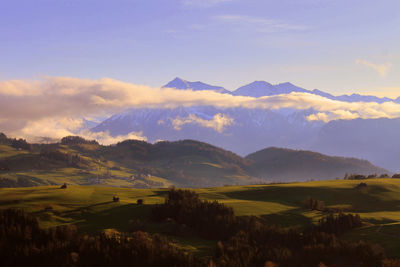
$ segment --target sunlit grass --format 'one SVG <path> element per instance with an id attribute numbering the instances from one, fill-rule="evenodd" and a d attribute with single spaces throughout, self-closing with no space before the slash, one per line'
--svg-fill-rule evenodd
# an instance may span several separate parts
<path id="1" fill-rule="evenodd" d="M 330 207 L 341 207 L 347 212 L 358 213 L 368 224 L 365 228 L 355 230 L 345 235 L 346 239 L 357 240 L 369 240 L 380 244 L 385 247 L 389 256 L 400 256 L 400 243 L 396 237 L 400 227 L 400 179 L 366 179 L 367 187 L 361 190 L 355 188 L 361 181 L 337 180 L 296 183 L 244 186 L 233 186 L 193 189 L 200 194 L 200 198 L 211 201 L 216 200 L 232 207 L 237 215 L 241 216 L 254 215 L 263 219 L 266 223 L 280 225 L 286 227 L 303 227 L 318 220 L 325 214 L 317 211 L 310 211 L 302 207 L 303 201 L 309 196 L 323 201 Z M 106 229 L 115 229 L 119 231 L 129 230 L 129 220 L 144 220 L 146 226 L 145 230 L 153 233 L 158 232 L 164 227 L 149 220 L 149 215 L 152 205 L 164 202 L 168 189 L 141 189 L 95 186 L 72 186 L 61 190 L 58 186 L 49 186 L 22 188 L 6 188 L 0 189 L 0 208 L 22 208 L 39 216 L 42 227 L 49 227 L 65 224 L 76 224 L 85 231 L 96 232 Z M 209 244 L 203 240 L 195 237 L 190 237 L 186 239 L 176 239 L 180 245 L 189 251 L 197 251 L 204 254 Z M 120 202 L 112 202 L 113 195 L 120 196 Z M 144 205 L 136 205 L 138 199 L 144 199 Z M 151 177 L 156 180 L 161 178 Z"/>

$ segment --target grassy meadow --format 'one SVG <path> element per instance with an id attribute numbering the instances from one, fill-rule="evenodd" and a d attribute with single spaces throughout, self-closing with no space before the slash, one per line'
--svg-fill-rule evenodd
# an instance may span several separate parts
<path id="1" fill-rule="evenodd" d="M 306 210 L 301 203 L 309 196 L 325 202 L 328 207 L 341 207 L 345 212 L 358 213 L 366 223 L 364 227 L 351 231 L 342 237 L 354 241 L 365 240 L 381 244 L 385 249 L 388 256 L 400 257 L 400 241 L 397 237 L 400 232 L 400 179 L 370 179 L 365 181 L 368 186 L 360 189 L 355 188 L 361 181 L 349 180 L 315 181 L 298 183 L 223 187 L 194 189 L 204 199 L 218 201 L 232 207 L 237 215 L 241 216 L 252 215 L 258 216 L 267 223 L 279 225 L 286 227 L 303 227 L 316 221 L 324 215 L 322 212 Z M 38 216 L 43 227 L 49 227 L 66 224 L 75 224 L 83 231 L 90 233 L 104 231 L 127 231 L 131 229 L 133 221 L 139 220 L 143 230 L 153 233 L 169 234 L 169 229 L 175 226 L 170 223 L 154 223 L 148 219 L 152 205 L 163 202 L 168 189 L 138 189 L 95 186 L 78 186 L 74 185 L 62 190 L 57 186 L 30 187 L 24 188 L 0 188 L 0 208 L 21 208 Z M 190 251 L 205 255 L 213 249 L 216 242 L 201 239 L 194 237 L 173 237 L 177 245 Z M 113 195 L 120 196 L 120 202 L 112 202 Z M 144 205 L 136 205 L 138 199 L 144 199 Z"/>

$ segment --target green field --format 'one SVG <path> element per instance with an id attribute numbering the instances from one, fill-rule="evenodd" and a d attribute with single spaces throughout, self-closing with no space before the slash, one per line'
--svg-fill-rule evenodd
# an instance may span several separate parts
<path id="1" fill-rule="evenodd" d="M 360 189 L 354 188 L 361 182 L 352 180 L 338 180 L 295 183 L 246 186 L 233 186 L 210 188 L 194 189 L 203 199 L 219 201 L 234 208 L 236 215 L 242 216 L 251 215 L 257 215 L 267 223 L 280 225 L 286 227 L 303 227 L 316 221 L 324 215 L 322 212 L 306 210 L 301 204 L 308 196 L 324 201 L 328 207 L 341 207 L 345 212 L 358 213 L 366 223 L 365 227 L 348 232 L 343 238 L 356 241 L 363 240 L 381 244 L 389 257 L 400 257 L 400 241 L 397 237 L 400 232 L 400 179 L 366 179 L 367 187 Z M 57 186 L 48 186 L 44 187 L 12 188 L 0 188 L 0 208 L 22 208 L 38 216 L 43 227 L 50 227 L 65 224 L 77 224 L 81 230 L 90 233 L 112 229 L 119 231 L 128 231 L 132 225 L 132 220 L 140 220 L 144 230 L 153 233 L 159 232 L 169 235 L 168 229 L 175 226 L 165 223 L 155 223 L 149 220 L 148 215 L 153 204 L 162 203 L 167 193 L 167 189 L 137 189 L 95 186 L 70 186 L 66 189 L 61 189 Z M 190 235 L 187 237 L 172 237 L 178 245 L 185 249 L 205 255 L 211 251 L 215 245 L 216 241 L 206 241 Z M 121 202 L 112 202 L 113 195 L 119 195 Z M 136 205 L 138 199 L 144 199 L 144 205 Z"/>

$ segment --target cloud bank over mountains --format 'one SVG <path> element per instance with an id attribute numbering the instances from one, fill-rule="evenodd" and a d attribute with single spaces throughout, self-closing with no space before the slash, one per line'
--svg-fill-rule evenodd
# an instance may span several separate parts
<path id="1" fill-rule="evenodd" d="M 211 106 L 221 109 L 222 112 L 207 120 L 194 115 L 183 117 L 173 118 L 172 122 L 176 130 L 180 129 L 183 124 L 194 124 L 213 129 L 219 133 L 223 132 L 224 127 L 234 124 L 234 119 L 224 114 L 223 110 L 229 108 L 276 110 L 284 109 L 311 110 L 312 114 L 307 116 L 307 121 L 320 121 L 327 122 L 340 119 L 349 120 L 353 119 L 396 118 L 400 117 L 400 104 L 393 102 L 378 103 L 374 102 L 348 102 L 329 99 L 325 97 L 305 92 L 295 92 L 257 97 L 235 95 L 206 90 L 181 90 L 173 88 L 154 88 L 146 86 L 127 83 L 107 78 L 96 80 L 81 79 L 65 77 L 47 77 L 40 80 L 27 81 L 21 80 L 13 80 L 0 82 L 0 130 L 15 136 L 25 137 L 36 136 L 49 136 L 58 138 L 71 134 L 80 134 L 107 144 L 127 138 L 147 139 L 138 132 L 133 132 L 128 135 L 111 137 L 107 132 L 95 133 L 88 131 L 90 125 L 82 118 L 105 118 L 129 108 L 146 108 L 169 109 L 180 107 Z"/>
<path id="2" fill-rule="evenodd" d="M 234 119 L 225 114 L 219 113 L 215 115 L 214 115 L 212 119 L 209 120 L 203 119 L 199 117 L 194 114 L 190 114 L 186 117 L 182 118 L 178 117 L 172 120 L 172 124 L 175 130 L 181 130 L 183 125 L 188 124 L 196 124 L 201 126 L 204 127 L 213 129 L 219 133 L 222 133 L 225 127 L 233 124 L 234 123 Z"/>

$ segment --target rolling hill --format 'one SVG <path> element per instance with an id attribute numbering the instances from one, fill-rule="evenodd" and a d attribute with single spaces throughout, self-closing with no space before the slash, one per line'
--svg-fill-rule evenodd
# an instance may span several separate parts
<path id="1" fill-rule="evenodd" d="M 67 137 L 62 139 L 60 143 L 50 144 L 28 144 L 24 141 L 9 139 L 3 136 L 0 142 L 0 187 L 13 187 L 64 184 L 91 185 L 95 184 L 111 186 L 144 188 L 167 187 L 174 185 L 181 187 L 203 187 L 242 184 L 253 184 L 273 181 L 278 182 L 297 181 L 313 179 L 328 179 L 338 177 L 343 177 L 345 173 L 380 174 L 388 172 L 384 169 L 377 167 L 366 161 L 349 158 L 332 157 L 308 151 L 294 151 L 275 148 L 271 148 L 254 153 L 244 158 L 231 152 L 209 144 L 192 140 L 187 140 L 171 142 L 158 142 L 154 144 L 135 140 L 126 140 L 115 145 L 103 146 L 94 141 L 90 141 L 77 137 Z"/>
<path id="2" fill-rule="evenodd" d="M 317 222 L 325 213 L 304 208 L 303 201 L 308 197 L 324 201 L 327 207 L 340 208 L 349 213 L 358 213 L 366 224 L 361 228 L 355 229 L 346 234 L 341 238 L 357 242 L 360 240 L 369 241 L 383 246 L 388 257 L 400 257 L 400 243 L 398 237 L 400 214 L 398 207 L 400 203 L 400 179 L 367 179 L 365 188 L 361 189 L 356 188 L 360 181 L 349 180 L 318 181 L 299 183 L 244 186 L 234 186 L 211 188 L 202 188 L 194 189 L 202 199 L 211 201 L 216 200 L 233 208 L 236 215 L 241 216 L 255 215 L 266 223 L 286 227 L 303 227 Z M 203 255 L 212 255 L 214 249 L 217 245 L 218 240 L 207 240 L 194 236 L 183 237 L 178 235 L 173 235 L 174 224 L 170 222 L 156 223 L 148 218 L 153 205 L 163 203 L 168 189 L 139 189 L 96 186 L 69 186 L 64 191 L 57 186 L 42 186 L 33 188 L 5 188 L 0 191 L 0 209 L 13 208 L 20 208 L 39 217 L 42 228 L 70 224 L 77 225 L 82 231 L 90 233 L 106 231 L 130 231 L 133 222 L 139 220 L 143 223 L 142 230 L 152 233 L 162 233 L 167 235 L 180 247 L 190 252 Z M 120 198 L 120 202 L 113 202 L 112 198 L 116 193 Z M 138 199 L 144 199 L 144 205 L 135 205 Z"/>
<path id="3" fill-rule="evenodd" d="M 310 151 L 296 150 L 272 147 L 255 152 L 245 157 L 252 162 L 248 171 L 254 176 L 259 177 L 265 180 L 278 181 L 282 180 L 289 181 L 294 181 L 312 179 L 321 179 L 322 176 L 326 179 L 342 178 L 345 173 L 355 173 L 367 175 L 377 173 L 382 174 L 387 172 L 387 170 L 374 166 L 369 161 L 352 158 L 338 157 L 328 156 L 323 154 Z"/>
<path id="4" fill-rule="evenodd" d="M 145 188 L 153 187 L 186 186 L 198 187 L 203 186 L 212 186 L 228 184 L 245 184 L 258 183 L 262 180 L 250 176 L 243 170 L 249 163 L 241 157 L 233 153 L 205 143 L 189 140 L 173 142 L 160 142 L 153 144 L 135 140 L 127 140 L 111 146 L 103 146 L 95 142 L 74 138 L 69 140 L 65 138 L 58 144 L 36 144 L 30 145 L 29 149 L 22 149 L 9 144 L 0 144 L 0 187 L 49 185 L 66 183 L 83 185 L 96 184 L 113 186 Z"/>

